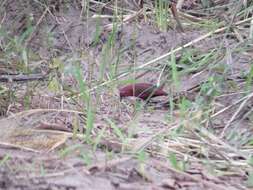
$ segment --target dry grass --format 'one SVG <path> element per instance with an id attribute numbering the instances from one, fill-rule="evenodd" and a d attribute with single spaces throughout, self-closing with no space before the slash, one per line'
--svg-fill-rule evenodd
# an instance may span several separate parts
<path id="1" fill-rule="evenodd" d="M 61 183 L 62 172 L 69 171 L 74 173 L 65 177 L 66 181 L 76 175 L 76 180 L 87 188 L 96 189 L 102 184 L 109 181 L 108 190 L 117 186 L 141 189 L 149 187 L 183 189 L 205 188 L 214 189 L 246 189 L 253 185 L 252 158 L 252 120 L 252 80 L 253 76 L 252 57 L 252 13 L 253 5 L 251 1 L 217 0 L 208 1 L 186 0 L 177 2 L 178 11 L 171 11 L 168 4 L 160 0 L 130 3 L 130 1 L 48 1 L 27 0 L 20 2 L 6 0 L 0 4 L 0 111 L 2 132 L 0 144 L 23 149 L 15 151 L 26 154 L 24 159 L 27 164 L 38 159 L 38 155 L 27 151 L 48 151 L 52 152 L 43 155 L 46 161 L 40 169 L 31 167 L 31 176 L 52 176 L 59 176 L 59 182 L 66 190 L 70 185 L 78 189 L 77 185 Z M 119 100 L 118 87 L 136 81 L 151 82 L 158 85 L 165 84 L 165 88 L 171 95 L 164 99 L 157 99 L 155 104 L 146 104 L 135 99 Z M 18 178 L 9 168 L 9 163 L 21 157 L 14 151 L 7 154 L 2 149 L 0 166 Z M 53 155 L 63 166 L 51 171 L 53 164 L 48 162 L 47 158 Z M 42 123 L 46 124 L 47 130 L 35 129 Z M 37 187 L 29 179 L 27 189 Z M 42 184 L 52 184 L 49 177 Z M 82 184 L 81 175 L 88 175 Z M 11 187 L 15 179 L 9 177 Z M 98 183 L 91 186 L 89 180 Z M 12 165 L 19 168 L 18 162 Z M 45 175 L 45 170 L 49 170 L 49 174 Z M 19 137 L 17 144 L 14 137 Z"/>

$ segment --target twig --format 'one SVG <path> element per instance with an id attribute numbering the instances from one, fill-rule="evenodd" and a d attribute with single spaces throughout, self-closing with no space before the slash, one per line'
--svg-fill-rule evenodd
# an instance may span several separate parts
<path id="1" fill-rule="evenodd" d="M 6 18 L 6 12 L 4 12 L 4 15 L 0 22 L 0 26 L 3 25 L 4 22 Z"/>
<path id="2" fill-rule="evenodd" d="M 249 100 L 253 97 L 253 93 L 252 93 L 247 96 L 246 97 L 246 98 L 241 104 L 237 110 L 230 119 L 226 125 L 223 129 L 221 133 L 220 138 L 222 138 L 224 136 L 225 132 L 227 129 L 231 124 L 242 109 L 244 107 L 248 100 Z"/>
<path id="3" fill-rule="evenodd" d="M 123 163 L 132 159 L 132 156 L 127 156 L 125 157 L 124 157 L 116 159 L 113 160 L 105 163 L 104 162 L 92 165 L 87 169 L 91 172 L 100 171 L 107 168 L 111 168 L 116 165 L 122 163 Z"/>
<path id="4" fill-rule="evenodd" d="M 47 14 L 49 9 L 46 7 L 45 10 L 39 19 L 35 26 L 33 31 L 29 37 L 25 42 L 25 47 L 27 47 L 27 46 L 30 42 L 34 36 L 35 32 L 36 31 L 38 27 L 41 23 L 43 19 L 46 15 Z"/>
<path id="5" fill-rule="evenodd" d="M 39 153 L 40 151 L 30 148 L 20 145 L 18 145 L 11 143 L 0 141 L 0 146 L 5 146 L 9 147 L 23 150 L 28 151 Z"/>
<path id="6" fill-rule="evenodd" d="M 184 49 L 185 48 L 192 46 L 192 45 L 197 43 L 213 35 L 214 34 L 219 33 L 226 30 L 229 27 L 223 27 L 214 31 L 208 32 L 208 33 L 201 36 L 184 45 L 173 50 L 165 54 L 139 66 L 134 69 L 138 70 L 144 68 L 154 63 L 162 60 Z M 119 75 L 119 76 L 109 81 L 104 82 L 90 89 L 90 91 L 96 90 L 96 89 L 100 87 L 108 84 L 114 81 L 129 75 L 130 72 L 132 72 L 132 70 Z M 240 21 L 236 22 L 235 24 L 236 26 L 250 21 L 253 20 L 253 18 L 247 18 L 247 19 Z"/>
<path id="7" fill-rule="evenodd" d="M 178 0 L 176 7 L 177 9 L 181 10 L 184 2 L 184 0 Z"/>
<path id="8" fill-rule="evenodd" d="M 208 33 L 201 36 L 184 45 L 169 52 L 163 55 L 148 62 L 144 64 L 143 64 L 136 68 L 136 69 L 140 69 L 150 65 L 161 60 L 166 58 L 171 55 L 176 53 L 184 49 L 185 48 L 192 46 L 192 45 L 197 43 L 213 35 L 214 34 L 219 33 L 224 31 L 229 27 L 223 27 L 214 31 L 208 32 Z M 253 18 L 247 18 L 247 19 L 240 21 L 234 24 L 236 25 L 236 26 L 247 22 L 252 20 Z M 125 76 L 129 73 L 125 74 L 126 73 L 122 74 L 123 75 Z"/>
<path id="9" fill-rule="evenodd" d="M 125 17 L 121 23 L 120 25 L 124 25 L 123 24 L 131 21 L 137 17 L 142 14 L 143 10 L 144 9 L 140 9 L 140 10 L 136 12 L 131 15 L 129 15 L 125 16 Z M 104 30 L 109 31 L 111 31 L 113 28 L 113 24 L 108 24 L 104 26 Z"/>
<path id="10" fill-rule="evenodd" d="M 179 31 L 183 33 L 184 31 L 181 23 L 179 18 L 177 8 L 175 3 L 171 3 L 171 11 L 173 16 L 177 23 L 177 28 L 178 26 Z"/>
<path id="11" fill-rule="evenodd" d="M 21 74 L 17 75 L 0 75 L 0 82 L 9 82 L 16 81 L 14 82 L 25 81 L 38 80 L 42 80 L 46 78 L 47 74 L 31 74 L 23 75 L 25 74 Z"/>
<path id="12" fill-rule="evenodd" d="M 160 165 L 163 168 L 165 168 L 173 173 L 177 175 L 180 175 L 186 178 L 193 180 L 193 181 L 201 183 L 206 186 L 211 188 L 212 189 L 221 190 L 225 190 L 229 189 L 229 186 L 228 188 L 226 183 L 226 187 L 219 185 L 203 179 L 200 179 L 194 176 L 182 171 L 177 170 L 171 167 L 168 166 L 170 165 L 160 162 L 162 161 L 154 160 L 152 162 L 153 167 L 154 165 L 155 167 Z"/>
<path id="13" fill-rule="evenodd" d="M 37 129 L 50 130 L 54 130 L 52 131 L 56 130 L 61 131 L 69 132 L 73 131 L 62 124 L 53 123 L 43 122 L 43 121 L 35 128 Z"/>
<path id="14" fill-rule="evenodd" d="M 16 118 L 23 117 L 38 113 L 51 112 L 57 112 L 61 113 L 59 112 L 73 113 L 83 115 L 85 115 L 85 113 L 80 111 L 75 110 L 61 109 L 30 109 L 32 110 L 27 110 L 20 112 L 19 112 L 8 117 L 9 118 L 0 119 L 0 123 L 5 120 Z"/>

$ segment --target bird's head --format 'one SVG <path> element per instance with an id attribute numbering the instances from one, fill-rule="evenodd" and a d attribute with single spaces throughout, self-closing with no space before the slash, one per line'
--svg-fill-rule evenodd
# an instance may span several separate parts
<path id="1" fill-rule="evenodd" d="M 120 99 L 124 98 L 125 97 L 132 96 L 133 94 L 133 90 L 130 86 L 129 88 L 127 87 L 128 88 L 124 87 L 126 88 L 121 88 L 119 91 Z"/>

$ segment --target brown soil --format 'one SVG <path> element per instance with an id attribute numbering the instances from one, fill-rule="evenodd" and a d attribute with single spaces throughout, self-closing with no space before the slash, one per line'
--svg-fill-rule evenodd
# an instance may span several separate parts
<path id="1" fill-rule="evenodd" d="M 94 126 L 91 134 L 94 139 L 105 129 L 104 136 L 96 149 L 84 142 L 84 139 L 69 138 L 69 133 L 54 136 L 54 139 L 60 138 L 59 146 L 54 146 L 58 143 L 45 140 L 43 134 L 40 140 L 34 138 L 28 142 L 34 144 L 45 144 L 47 148 L 41 147 L 36 150 L 33 146 L 20 149 L 20 143 L 15 147 L 1 143 L 0 154 L 0 167 L 0 189 L 41 190 L 63 190 L 104 189 L 136 190 L 147 189 L 153 190 L 166 189 L 181 189 L 185 190 L 204 189 L 247 189 L 246 184 L 249 168 L 244 165 L 245 157 L 239 157 L 232 149 L 222 150 L 228 154 L 224 158 L 218 143 L 210 139 L 200 141 L 196 131 L 186 129 L 178 138 L 172 124 L 183 121 L 184 127 L 191 127 L 197 125 L 201 122 L 201 117 L 193 121 L 181 118 L 188 117 L 187 113 L 180 113 L 177 109 L 173 114 L 174 118 L 169 118 L 169 111 L 160 106 L 163 102 L 167 101 L 167 97 L 160 97 L 155 99 L 159 104 L 139 105 L 145 107 L 137 112 L 135 107 L 138 100 L 130 98 L 120 102 L 117 89 L 121 81 L 133 78 L 143 73 L 142 71 L 126 75 L 111 85 L 105 85 L 97 90 L 91 91 L 93 103 L 96 108 Z M 42 19 L 41 23 L 37 27 L 28 46 L 35 52 L 34 59 L 31 63 L 33 69 L 45 72 L 49 64 L 54 58 L 64 65 L 64 77 L 61 70 L 56 74 L 64 85 L 78 88 L 77 82 L 73 76 L 73 66 L 76 62 L 81 63 L 83 75 L 88 85 L 92 89 L 96 84 L 94 80 L 100 78 L 99 67 L 105 59 L 102 54 L 104 42 L 109 38 L 109 31 L 104 29 L 112 20 L 102 19 L 100 25 L 103 31 L 96 45 L 92 45 L 94 35 L 96 31 L 96 19 L 92 18 L 97 12 L 90 12 L 90 18 L 81 18 L 82 12 L 80 4 L 76 2 L 53 7 Z M 141 16 L 120 26 L 116 38 L 116 44 L 108 58 L 112 63 L 116 63 L 117 49 L 125 49 L 121 52 L 118 74 L 134 66 L 137 67 L 178 47 L 191 41 L 208 32 L 203 29 L 186 26 L 184 34 L 179 32 L 175 29 L 175 21 L 171 19 L 170 27 L 167 31 L 161 32 L 150 18 L 146 20 Z M 15 84 L 14 88 L 18 89 L 18 104 L 6 104 L 5 109 L 10 105 L 8 113 L 17 113 L 25 109 L 24 97 L 26 89 L 31 88 L 35 91 L 30 100 L 30 109 L 53 109 L 82 110 L 85 105 L 81 102 L 74 102 L 64 96 L 64 104 L 62 105 L 61 95 L 48 90 L 48 81 L 44 80 L 38 85 Z M 0 120 L 0 124 L 3 130 L 1 142 L 10 137 L 9 129 L 13 127 L 22 127 L 26 129 L 33 129 L 43 122 L 56 124 L 72 131 L 77 121 L 77 131 L 83 132 L 84 116 L 75 113 L 48 111 L 36 111 L 21 117 L 15 117 L 15 123 Z M 27 30 L 27 16 L 33 14 L 33 24 L 37 24 L 44 11 L 43 7 L 32 0 L 29 4 L 8 0 L 0 14 L 6 16 L 2 21 L 5 28 L 11 36 L 18 36 Z M 249 142 L 252 136 L 251 122 L 250 117 L 241 116 L 250 108 L 245 106 L 238 116 L 237 122 L 229 129 L 239 135 L 235 138 L 224 137 L 222 140 L 230 146 L 243 150 L 243 146 Z M 180 76 L 180 84 L 177 88 L 169 82 L 165 84 L 165 89 L 175 93 L 185 91 L 208 80 L 212 73 L 206 65 L 202 70 Z M 249 71 L 251 57 L 240 54 L 232 54 L 232 61 L 227 75 L 235 81 L 239 92 L 244 81 L 240 80 L 241 74 Z M 221 33 L 190 46 L 194 49 L 200 54 L 219 47 L 221 43 L 226 43 L 231 48 L 237 43 L 235 39 L 228 39 L 223 42 L 224 37 Z M 213 119 L 207 124 L 209 129 L 217 136 L 239 107 L 234 107 Z M 157 83 L 166 59 L 147 66 L 152 70 L 137 80 L 143 82 Z M 230 96 L 218 97 L 213 106 L 213 113 L 230 105 L 241 98 L 243 94 L 236 94 Z M 110 121 L 122 130 L 124 135 L 132 135 L 129 139 L 129 146 L 124 147 L 111 126 Z M 177 154 L 178 163 L 185 161 L 185 171 L 175 170 L 168 158 L 169 152 Z M 145 153 L 139 153 L 139 158 L 130 154 L 145 142 L 149 142 Z M 197 5 L 197 1 L 186 1 L 184 9 L 190 9 Z M 226 82 L 222 88 L 222 95 L 232 93 L 231 89 Z M 155 141 L 151 140 L 154 134 L 160 134 L 161 138 Z M 168 134 L 165 138 L 159 133 L 168 128 Z M 229 59 L 225 56 L 221 56 L 220 62 L 225 62 Z M 175 57 L 180 57 L 185 51 L 180 51 Z M 106 9 L 104 14 L 111 15 L 111 11 Z M 228 161 L 238 162 L 238 167 Z M 127 4 L 124 8 L 135 9 Z M 218 71 L 216 77 L 223 76 Z M 193 96 L 200 95 L 198 90 Z M 196 111 L 195 116 L 202 113 Z M 92 4 L 92 9 L 97 7 Z"/>

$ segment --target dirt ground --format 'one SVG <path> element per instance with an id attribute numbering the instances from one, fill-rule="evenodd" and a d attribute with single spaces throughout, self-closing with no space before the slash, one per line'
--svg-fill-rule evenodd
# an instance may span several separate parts
<path id="1" fill-rule="evenodd" d="M 6 115 L 2 114 L 0 122 L 1 131 L 0 144 L 0 189 L 41 190 L 64 190 L 103 189 L 138 190 L 181 189 L 185 190 L 212 189 L 219 190 L 224 189 L 248 189 L 248 183 L 252 169 L 250 162 L 253 149 L 252 144 L 252 100 L 250 96 L 244 104 L 244 86 L 246 82 L 243 76 L 251 69 L 252 59 L 252 47 L 242 52 L 236 51 L 240 44 L 236 38 L 225 38 L 223 33 L 217 33 L 175 53 L 176 58 L 191 52 L 193 58 L 213 51 L 217 52 L 216 57 L 197 69 L 180 76 L 180 86 L 172 85 L 170 79 L 165 84 L 165 90 L 176 94 L 200 85 L 213 78 L 225 77 L 220 84 L 212 83 L 220 91 L 212 100 L 208 95 L 203 98 L 199 90 L 193 92 L 193 102 L 191 111 L 182 108 L 173 110 L 162 106 L 168 100 L 168 96 L 155 98 L 156 103 L 147 104 L 135 98 L 127 98 L 120 101 L 118 89 L 124 82 L 142 75 L 137 81 L 156 84 L 160 78 L 166 81 L 170 71 L 160 72 L 165 69 L 164 64 L 172 56 L 141 67 L 150 61 L 190 42 L 209 32 L 210 28 L 193 27 L 189 24 L 185 24 L 183 33 L 178 31 L 175 20 L 171 17 L 168 30 L 162 32 L 148 14 L 146 19 L 143 13 L 118 26 L 114 47 L 108 51 L 103 48 L 110 37 L 112 18 L 96 19 L 100 4 L 91 1 L 89 16 L 84 16 L 84 9 L 79 1 L 61 3 L 61 1 L 50 1 L 50 10 L 42 2 L 32 1 L 17 1 L 7 0 L 2 3 L 0 13 L 1 27 L 16 44 L 17 55 L 0 48 L 0 74 L 7 71 L 5 62 L 13 75 L 20 72 L 16 67 L 25 57 L 22 44 L 28 44 L 29 68 L 31 73 L 46 73 L 51 68 L 50 78 L 41 81 L 0 83 L 8 89 L 15 89 L 15 97 L 0 100 L 1 110 L 5 109 Z M 92 104 L 95 108 L 94 124 L 91 135 L 94 142 L 87 143 L 81 134 L 86 132 L 84 128 L 86 116 L 83 112 L 85 105 L 80 98 L 76 98 L 75 94 L 79 89 L 75 68 L 79 62 L 82 76 L 91 92 Z M 135 14 L 140 9 L 124 1 L 119 1 L 129 15 Z M 108 62 L 117 65 L 117 81 L 110 80 L 113 74 L 109 68 Z M 219 137 L 228 121 L 235 116 L 224 136 Z M 187 1 L 185 9 L 194 8 L 196 1 Z M 113 16 L 113 12 L 105 7 L 101 15 Z M 103 78 L 101 80 L 101 66 L 104 61 L 106 65 Z M 8 45 L 4 34 L 0 38 L 1 44 Z M 182 66 L 182 69 L 191 69 L 194 62 Z M 99 25 L 101 32 L 96 43 L 95 38 Z M 30 94 L 27 109 L 26 94 Z M 28 33 L 30 25 L 34 26 L 33 31 Z M 211 106 L 213 110 L 207 110 L 204 105 Z M 128 72 L 133 67 L 142 69 Z M 57 130 L 45 130 L 45 126 Z M 60 83 L 53 83 L 55 77 Z M 16 63 L 11 68 L 10 63 Z M 28 37 L 24 36 L 27 31 Z"/>

